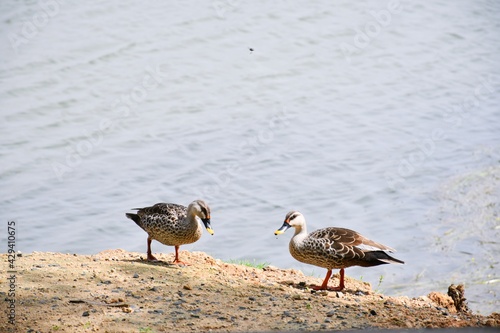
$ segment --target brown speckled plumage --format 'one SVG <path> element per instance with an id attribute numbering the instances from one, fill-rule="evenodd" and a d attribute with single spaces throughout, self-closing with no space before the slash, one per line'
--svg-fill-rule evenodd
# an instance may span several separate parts
<path id="1" fill-rule="evenodd" d="M 292 211 L 287 214 L 282 227 L 275 232 L 276 235 L 281 234 L 291 227 L 295 227 L 295 233 L 290 242 L 289 246 L 289 250 L 292 256 L 297 260 L 301 262 L 325 268 L 328 270 L 327 275 L 322 285 L 313 289 L 327 289 L 328 278 L 330 278 L 332 269 L 341 269 L 340 273 L 341 277 L 339 286 L 330 290 L 342 290 L 344 287 L 344 268 L 352 266 L 360 266 L 367 267 L 390 263 L 399 263 L 403 264 L 404 262 L 390 256 L 384 251 L 393 252 L 394 249 L 379 243 L 373 241 L 350 229 L 331 227 L 317 230 L 309 234 L 307 233 L 305 217 L 299 212 Z"/>
<path id="2" fill-rule="evenodd" d="M 137 214 L 127 213 L 126 216 L 131 219 L 139 226 L 148 233 L 148 260 L 153 261 L 157 259 L 151 254 L 151 241 L 156 240 L 165 245 L 174 246 L 176 254 L 174 263 L 182 263 L 178 257 L 178 250 L 180 245 L 196 242 L 202 236 L 202 227 L 200 222 L 202 222 L 209 233 L 213 234 L 210 224 L 210 209 L 204 201 L 200 200 L 194 200 L 187 208 L 181 205 L 169 203 L 159 203 L 149 207 L 133 209 L 138 210 Z"/>

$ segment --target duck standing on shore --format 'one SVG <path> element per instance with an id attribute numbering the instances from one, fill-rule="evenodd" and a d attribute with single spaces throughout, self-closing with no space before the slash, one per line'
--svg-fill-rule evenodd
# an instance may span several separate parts
<path id="1" fill-rule="evenodd" d="M 353 266 L 369 267 L 384 264 L 395 263 L 404 264 L 404 262 L 388 255 L 385 251 L 394 252 L 395 250 L 382 244 L 373 241 L 350 229 L 330 227 L 317 230 L 309 234 L 307 232 L 306 221 L 303 215 L 297 211 L 291 211 L 286 216 L 284 223 L 279 229 L 275 231 L 275 235 L 282 234 L 291 227 L 295 228 L 295 233 L 289 244 L 289 250 L 292 256 L 297 260 L 301 262 L 325 268 L 328 270 L 325 278 L 321 286 L 311 286 L 316 290 L 325 290 L 340 291 L 344 289 L 344 269 Z M 328 282 L 332 274 L 332 269 L 340 269 L 340 282 L 338 287 L 334 287 L 328 288 Z"/>
<path id="2" fill-rule="evenodd" d="M 150 207 L 131 209 L 138 210 L 137 214 L 130 213 L 126 213 L 126 216 L 131 219 L 140 227 L 148 233 L 147 244 L 147 261 L 158 261 L 151 253 L 151 244 L 152 240 L 156 240 L 162 244 L 175 247 L 175 255 L 174 264 L 181 264 L 188 265 L 187 263 L 180 261 L 178 252 L 180 245 L 188 244 L 196 242 L 202 236 L 202 228 L 201 224 L 203 224 L 208 232 L 212 235 L 214 234 L 210 222 L 210 207 L 202 200 L 195 200 L 186 207 L 178 204 L 168 203 L 158 203 Z"/>

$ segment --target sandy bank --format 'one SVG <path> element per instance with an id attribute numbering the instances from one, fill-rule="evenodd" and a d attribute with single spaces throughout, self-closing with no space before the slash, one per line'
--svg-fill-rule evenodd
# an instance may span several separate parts
<path id="1" fill-rule="evenodd" d="M 159 263 L 145 262 L 143 253 L 132 253 L 121 250 L 109 250 L 93 255 L 78 255 L 54 253 L 39 253 L 25 254 L 15 259 L 14 297 L 9 297 L 9 280 L 2 277 L 0 287 L 3 304 L 1 315 L 5 318 L 11 299 L 15 300 L 15 326 L 18 332 L 145 332 L 260 331 L 330 330 L 339 329 L 457 327 L 500 326 L 500 314 L 485 316 L 469 313 L 461 303 L 458 312 L 452 299 L 442 291 L 416 298 L 386 296 L 372 292 L 370 285 L 347 277 L 346 288 L 343 292 L 313 292 L 304 286 L 321 283 L 323 279 L 306 276 L 300 271 L 269 267 L 261 269 L 225 263 L 200 252 L 181 251 L 182 260 L 190 262 L 190 267 L 168 265 L 173 258 L 172 254 L 158 254 Z M 0 332 L 7 332 L 14 327 L 3 317 L 0 321 Z M 2 253 L 1 271 L 9 274 L 7 255 Z"/>

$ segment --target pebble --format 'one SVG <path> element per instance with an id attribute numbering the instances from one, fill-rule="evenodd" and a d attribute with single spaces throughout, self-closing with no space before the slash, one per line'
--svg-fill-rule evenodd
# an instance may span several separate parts
<path id="1" fill-rule="evenodd" d="M 394 306 L 396 305 L 393 301 L 389 300 L 387 300 L 383 303 L 386 307 L 390 306 Z"/>
<path id="2" fill-rule="evenodd" d="M 123 307 L 122 310 L 122 312 L 127 313 L 132 313 L 133 311 L 134 310 L 130 307 Z"/>
<path id="3" fill-rule="evenodd" d="M 133 276 L 133 278 L 139 278 L 139 276 L 136 272 Z"/>
<path id="4" fill-rule="evenodd" d="M 335 313 L 335 311 L 333 310 L 329 311 L 326 313 L 327 318 L 328 317 L 332 317 Z"/>
<path id="5" fill-rule="evenodd" d="M 377 312 L 375 310 L 371 309 L 370 312 L 371 315 L 376 316 L 377 314 Z"/>
<path id="6" fill-rule="evenodd" d="M 182 315 L 185 313 L 181 311 L 176 311 L 178 310 L 170 312 L 170 314 L 174 316 L 178 315 Z"/>
<path id="7" fill-rule="evenodd" d="M 84 311 L 82 314 L 82 316 L 87 317 L 90 315 L 89 312 L 90 311 Z"/>
<path id="8" fill-rule="evenodd" d="M 182 299 L 179 299 L 179 300 L 173 303 L 173 305 L 177 305 L 176 306 L 180 305 L 184 303 L 186 303 L 186 301 Z"/>

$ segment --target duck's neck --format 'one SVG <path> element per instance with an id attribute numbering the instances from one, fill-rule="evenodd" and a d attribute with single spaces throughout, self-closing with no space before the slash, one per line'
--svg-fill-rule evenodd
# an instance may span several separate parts
<path id="1" fill-rule="evenodd" d="M 299 251 L 304 241 L 307 237 L 307 230 L 305 226 L 297 226 L 299 227 L 295 227 L 295 233 L 293 237 L 291 239 L 289 244 L 289 248 L 293 256 L 296 251 Z"/>
<path id="2" fill-rule="evenodd" d="M 295 226 L 295 232 L 293 238 L 299 240 L 304 238 L 307 237 L 307 229 L 305 225 L 301 225 L 303 226 Z"/>
<path id="3" fill-rule="evenodd" d="M 189 209 L 187 212 L 186 219 L 186 223 L 190 225 L 197 225 L 200 223 L 198 222 L 199 218 L 197 216 L 195 211 L 193 210 L 195 209 Z"/>

